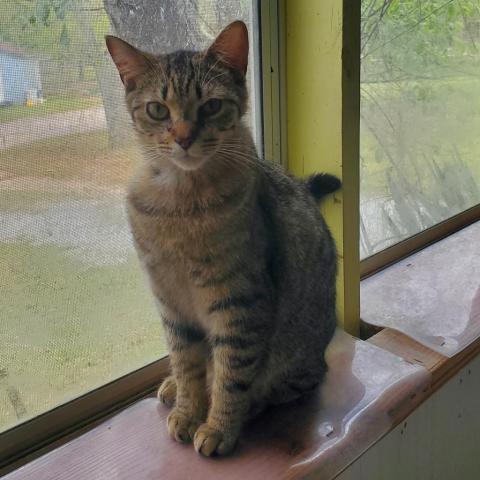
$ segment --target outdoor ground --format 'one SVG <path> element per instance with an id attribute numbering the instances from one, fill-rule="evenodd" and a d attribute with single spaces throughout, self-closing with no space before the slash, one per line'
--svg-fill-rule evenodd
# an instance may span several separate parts
<path id="1" fill-rule="evenodd" d="M 0 289 L 2 293 L 0 335 L 0 431 L 67 401 L 162 356 L 165 352 L 160 322 L 131 244 L 123 206 L 125 184 L 137 155 L 135 148 L 111 150 L 105 130 L 90 133 L 46 139 L 36 143 L 0 150 Z"/>

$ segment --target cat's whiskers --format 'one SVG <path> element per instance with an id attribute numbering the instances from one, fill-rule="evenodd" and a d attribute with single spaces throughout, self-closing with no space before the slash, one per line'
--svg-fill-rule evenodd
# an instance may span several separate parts
<path id="1" fill-rule="evenodd" d="M 261 162 L 259 161 L 257 156 L 252 154 L 252 155 L 247 154 L 240 150 L 235 150 L 231 148 L 219 148 L 217 152 L 232 157 L 230 158 L 239 159 L 240 163 L 246 166 L 256 168 L 262 168 L 263 166 Z"/>
<path id="2" fill-rule="evenodd" d="M 170 153 L 172 152 L 168 149 L 167 149 L 155 147 L 154 148 L 148 149 L 143 148 L 143 152 L 147 154 L 153 154 L 151 155 Z"/>
<path id="3" fill-rule="evenodd" d="M 232 159 L 232 161 L 235 161 L 239 163 L 248 167 L 253 167 L 257 164 L 256 163 L 250 159 L 242 156 L 241 154 L 235 153 L 229 150 L 222 150 L 220 149 L 216 152 L 225 156 Z"/>
<path id="4" fill-rule="evenodd" d="M 207 89 L 209 84 L 214 80 L 219 78 L 227 74 L 226 72 L 223 72 L 209 79 L 207 83 L 206 83 L 204 87 L 205 91 Z"/>
<path id="5" fill-rule="evenodd" d="M 241 146 L 235 145 L 228 145 L 222 144 L 220 148 L 222 148 L 226 151 L 228 151 L 232 153 L 233 154 L 238 154 L 256 161 L 258 158 L 257 154 L 254 152 L 250 153 L 244 149 L 246 148 Z"/>
<path id="6" fill-rule="evenodd" d="M 241 171 L 245 171 L 245 170 L 239 162 L 237 162 L 231 157 L 221 153 L 217 152 L 217 156 L 216 157 L 219 161 L 219 163 L 222 163 L 236 169 L 236 170 Z"/>
<path id="7" fill-rule="evenodd" d="M 204 87 L 208 76 L 210 73 L 216 66 L 221 60 L 221 59 L 222 58 L 218 57 L 214 64 L 211 66 L 204 76 L 201 83 L 201 87 L 202 91 Z"/>
<path id="8" fill-rule="evenodd" d="M 246 161 L 250 161 L 256 164 L 260 163 L 260 159 L 253 147 L 249 150 L 247 150 L 244 144 L 236 143 L 223 143 L 222 146 L 224 150 L 229 152 L 233 155 L 237 155 L 243 157 Z"/>
<path id="9" fill-rule="evenodd" d="M 167 78 L 164 70 L 162 66 L 160 60 L 155 63 L 149 58 L 147 56 L 143 56 L 147 65 L 150 67 L 149 69 L 151 73 L 153 73 L 155 77 L 160 78 L 157 74 L 157 67 L 159 68 L 163 76 L 163 80 L 166 84 L 167 82 Z"/>
<path id="10" fill-rule="evenodd" d="M 243 174 L 250 172 L 254 172 L 255 170 L 254 166 L 246 163 L 230 155 L 220 152 L 216 152 L 216 159 L 219 164 L 227 165 L 230 167 Z"/>

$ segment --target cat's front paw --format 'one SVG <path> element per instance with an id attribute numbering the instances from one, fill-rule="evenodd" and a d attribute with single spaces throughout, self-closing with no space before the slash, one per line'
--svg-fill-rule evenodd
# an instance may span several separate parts
<path id="1" fill-rule="evenodd" d="M 207 423 L 203 423 L 197 430 L 194 436 L 193 443 L 194 441 L 194 447 L 197 452 L 205 456 L 211 456 L 215 454 L 222 455 L 230 453 L 233 449 L 237 441 L 238 435 L 220 431 L 211 426 Z"/>
<path id="2" fill-rule="evenodd" d="M 177 387 L 176 382 L 173 376 L 168 376 L 163 382 L 159 388 L 157 395 L 158 399 L 164 404 L 169 407 L 171 407 L 175 404 L 176 398 Z"/>
<path id="3" fill-rule="evenodd" d="M 185 443 L 190 442 L 194 437 L 195 433 L 202 422 L 202 420 L 194 418 L 174 408 L 167 418 L 167 424 L 169 435 L 178 442 Z"/>

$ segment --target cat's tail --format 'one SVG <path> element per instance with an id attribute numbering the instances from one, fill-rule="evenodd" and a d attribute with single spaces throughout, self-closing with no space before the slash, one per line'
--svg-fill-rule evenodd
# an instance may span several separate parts
<path id="1" fill-rule="evenodd" d="M 320 173 L 312 175 L 305 180 L 306 185 L 308 190 L 313 197 L 318 201 L 322 199 L 326 195 L 336 191 L 342 186 L 341 181 L 336 176 L 326 173 Z"/>

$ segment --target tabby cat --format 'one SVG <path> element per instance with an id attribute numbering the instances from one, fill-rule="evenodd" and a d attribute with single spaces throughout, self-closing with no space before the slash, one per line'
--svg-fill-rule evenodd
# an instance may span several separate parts
<path id="1" fill-rule="evenodd" d="M 223 30 L 206 52 L 180 51 L 155 56 L 138 50 L 116 37 L 107 36 L 107 46 L 126 88 L 126 101 L 144 152 L 143 160 L 130 184 L 127 207 L 132 232 L 140 260 L 147 272 L 161 315 L 169 348 L 172 374 L 161 385 L 158 395 L 162 402 L 174 406 L 167 420 L 169 434 L 179 442 L 193 441 L 196 451 L 206 456 L 229 453 L 234 447 L 246 418 L 267 405 L 290 401 L 316 388 L 325 373 L 324 351 L 332 336 L 336 325 L 335 300 L 336 248 L 315 201 L 340 187 L 339 179 L 323 173 L 302 181 L 291 177 L 280 168 L 259 158 L 251 134 L 242 121 L 247 107 L 246 75 L 248 52 L 248 32 L 243 22 L 236 21 Z M 207 364 L 212 365 L 213 379 L 210 395 L 206 383 Z"/>

